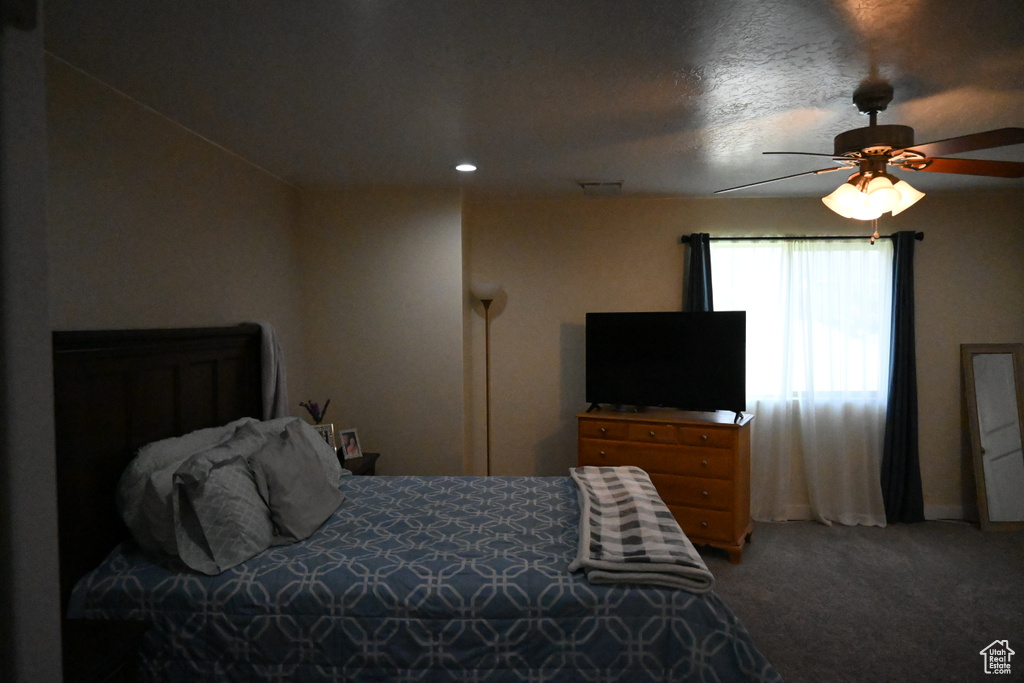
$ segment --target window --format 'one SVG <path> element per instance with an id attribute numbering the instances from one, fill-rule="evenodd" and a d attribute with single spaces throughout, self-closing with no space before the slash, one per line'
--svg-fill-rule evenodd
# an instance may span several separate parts
<path id="1" fill-rule="evenodd" d="M 892 277 L 892 241 L 781 240 L 777 241 L 717 241 L 712 243 L 712 272 L 715 310 L 747 310 L 747 409 L 755 413 L 752 467 L 764 480 L 762 491 L 752 488 L 752 508 L 756 519 L 814 518 L 855 523 L 884 523 L 879 474 L 888 384 Z M 843 488 L 861 490 L 864 495 L 844 495 Z"/>
<path id="2" fill-rule="evenodd" d="M 814 398 L 821 399 L 884 399 L 887 388 L 891 297 L 892 245 L 887 239 L 870 246 L 869 242 L 819 241 L 713 242 L 712 250 L 714 303 L 717 310 L 746 310 L 748 319 L 747 383 L 749 400 Z"/>

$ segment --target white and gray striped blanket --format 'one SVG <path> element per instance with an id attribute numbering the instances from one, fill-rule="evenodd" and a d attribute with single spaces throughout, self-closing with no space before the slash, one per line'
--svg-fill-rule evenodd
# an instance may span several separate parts
<path id="1" fill-rule="evenodd" d="M 569 566 L 570 571 L 584 570 L 589 581 L 596 584 L 628 583 L 649 584 L 682 589 L 697 593 L 708 592 L 713 586 L 715 579 L 659 495 L 646 472 L 636 467 L 588 467 L 570 468 L 570 475 L 576 485 L 581 513 L 577 557 Z"/>

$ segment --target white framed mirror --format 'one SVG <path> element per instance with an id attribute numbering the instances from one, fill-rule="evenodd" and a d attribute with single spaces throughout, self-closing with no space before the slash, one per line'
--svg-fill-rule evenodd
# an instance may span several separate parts
<path id="1" fill-rule="evenodd" d="M 983 531 L 1006 529 L 1024 529 L 1024 430 L 1024 373 L 1024 344 L 961 344 L 962 391 L 967 420 L 977 492 L 979 520 Z"/>

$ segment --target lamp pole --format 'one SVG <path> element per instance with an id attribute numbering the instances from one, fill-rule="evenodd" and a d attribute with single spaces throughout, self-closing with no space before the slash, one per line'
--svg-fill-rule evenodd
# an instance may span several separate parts
<path id="1" fill-rule="evenodd" d="M 487 476 L 491 476 L 491 428 L 490 405 L 490 352 L 489 329 L 489 307 L 494 299 L 480 299 L 484 309 L 485 325 L 485 410 L 486 432 L 486 472 Z"/>
<path id="2" fill-rule="evenodd" d="M 489 308 L 501 290 L 501 284 L 490 282 L 476 282 L 470 287 L 472 295 L 480 301 L 484 309 L 485 327 L 485 400 L 486 444 L 486 470 L 487 476 L 491 476 L 491 425 L 490 402 L 490 325 Z"/>

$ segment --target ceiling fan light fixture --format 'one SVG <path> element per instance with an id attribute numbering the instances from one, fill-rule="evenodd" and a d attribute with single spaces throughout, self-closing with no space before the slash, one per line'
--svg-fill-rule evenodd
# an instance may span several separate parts
<path id="1" fill-rule="evenodd" d="M 850 217 L 856 220 L 873 220 L 879 218 L 883 212 L 879 209 L 870 205 L 867 200 L 867 196 L 861 193 L 860 197 L 860 201 L 854 208 Z"/>
<path id="2" fill-rule="evenodd" d="M 873 212 L 877 210 L 879 215 L 890 211 L 898 205 L 902 198 L 900 192 L 894 186 L 891 180 L 885 175 L 879 175 L 872 178 L 865 189 L 866 196 L 865 200 L 866 204 Z"/>
<path id="3" fill-rule="evenodd" d="M 854 214 L 863 203 L 863 195 L 857 187 L 856 182 L 858 175 L 853 175 L 850 180 L 840 185 L 837 189 L 827 196 L 822 198 L 823 203 L 831 210 L 843 217 L 848 218 L 853 218 Z"/>
<path id="4" fill-rule="evenodd" d="M 895 215 L 917 202 L 924 194 L 903 181 L 887 173 L 873 173 L 865 172 L 855 174 L 828 196 L 822 198 L 823 203 L 831 210 L 843 217 L 859 220 L 873 220 L 879 218 L 883 213 L 890 212 Z"/>
<path id="5" fill-rule="evenodd" d="M 900 193 L 901 197 L 900 202 L 892 210 L 892 215 L 894 216 L 911 206 L 925 196 L 925 193 L 918 190 L 905 181 L 901 180 L 897 180 L 893 187 Z"/>
<path id="6" fill-rule="evenodd" d="M 859 169 L 847 182 L 859 193 L 870 197 L 870 208 L 865 207 L 863 197 L 856 197 L 845 184 L 822 200 L 829 208 L 844 217 L 869 220 L 887 211 L 896 216 L 925 195 L 885 171 L 888 165 L 907 170 L 1006 178 L 1024 178 L 1024 162 L 972 159 L 946 156 L 992 148 L 1024 144 L 1024 127 L 1008 127 L 919 144 L 914 143 L 914 129 L 908 126 L 892 124 L 877 125 L 877 113 L 886 109 L 893 96 L 892 85 L 876 76 L 861 83 L 852 97 L 858 110 L 870 116 L 870 126 L 843 131 L 834 137 L 834 153 L 830 155 L 810 152 L 765 152 L 765 154 L 793 154 L 831 157 L 832 161 L 842 165 L 796 173 L 715 191 L 716 195 L 774 182 L 852 168 Z"/>

